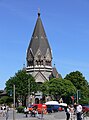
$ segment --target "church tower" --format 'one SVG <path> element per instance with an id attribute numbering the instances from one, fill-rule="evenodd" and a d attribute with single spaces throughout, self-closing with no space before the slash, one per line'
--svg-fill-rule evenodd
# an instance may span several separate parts
<path id="1" fill-rule="evenodd" d="M 31 39 L 30 43 L 27 50 L 27 56 L 26 61 L 27 59 L 27 65 L 26 69 L 27 73 L 32 75 L 35 78 L 36 82 L 41 83 L 46 82 L 44 81 L 49 80 L 50 76 L 52 73 L 52 52 L 49 44 L 48 41 L 43 25 L 41 20 L 40 13 L 38 13 L 38 17 L 36 23 Z"/>

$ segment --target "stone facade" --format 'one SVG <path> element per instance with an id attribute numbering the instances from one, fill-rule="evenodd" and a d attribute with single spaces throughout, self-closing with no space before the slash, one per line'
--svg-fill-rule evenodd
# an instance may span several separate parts
<path id="1" fill-rule="evenodd" d="M 36 23 L 31 39 L 27 50 L 27 55 L 26 59 L 27 61 L 27 65 L 26 70 L 28 74 L 30 74 L 34 77 L 36 82 L 39 83 L 43 83 L 51 78 L 61 78 L 61 76 L 57 71 L 55 65 L 53 68 L 52 65 L 52 51 L 48 42 L 48 41 L 43 25 L 40 17 L 40 13 L 38 13 L 38 17 Z M 38 91 L 39 92 L 35 93 L 34 98 L 33 96 L 32 99 L 30 95 L 30 102 L 33 101 L 36 103 L 41 103 L 42 98 L 42 94 Z M 45 100 L 47 101 L 51 99 L 50 96 L 47 96 L 47 99 L 45 95 Z"/>

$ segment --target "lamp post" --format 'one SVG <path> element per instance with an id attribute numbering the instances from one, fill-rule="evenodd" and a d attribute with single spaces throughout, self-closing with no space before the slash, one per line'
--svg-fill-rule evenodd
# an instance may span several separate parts
<path id="1" fill-rule="evenodd" d="M 13 120 L 15 120 L 15 85 L 13 85 Z"/>
<path id="2" fill-rule="evenodd" d="M 30 88 L 31 86 L 30 87 L 30 83 L 31 85 L 30 80 L 28 80 L 28 103 L 29 105 L 31 101 L 30 100 Z"/>
<path id="3" fill-rule="evenodd" d="M 80 90 L 77 90 L 77 104 L 79 102 Z"/>

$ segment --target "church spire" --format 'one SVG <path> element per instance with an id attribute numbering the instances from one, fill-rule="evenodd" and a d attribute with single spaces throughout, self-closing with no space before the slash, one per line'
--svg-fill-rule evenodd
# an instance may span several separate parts
<path id="1" fill-rule="evenodd" d="M 50 45 L 49 45 L 47 37 L 40 17 L 40 12 L 38 9 L 38 16 L 35 27 L 33 32 L 29 46 L 27 52 L 27 66 L 34 65 L 32 66 L 40 64 L 43 65 L 52 66 L 52 55 Z"/>
<path id="2" fill-rule="evenodd" d="M 38 8 L 38 17 L 40 17 L 40 8 Z"/>
<path id="3" fill-rule="evenodd" d="M 40 10 L 38 10 L 38 15 L 37 19 L 33 32 L 30 43 L 27 50 L 27 65 L 26 69 L 27 73 L 32 75 L 37 83 L 42 83 L 46 81 L 47 79 L 48 81 L 50 77 L 51 79 L 51 75 L 53 77 L 57 77 L 60 75 L 57 72 L 55 66 L 53 70 L 52 65 L 52 54 L 50 46 L 46 35 L 44 27 L 41 20 L 40 14 Z"/>

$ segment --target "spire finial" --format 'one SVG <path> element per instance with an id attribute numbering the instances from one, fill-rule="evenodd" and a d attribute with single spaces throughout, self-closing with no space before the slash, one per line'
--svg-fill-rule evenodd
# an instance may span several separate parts
<path id="1" fill-rule="evenodd" d="M 40 15 L 40 8 L 38 8 L 38 18 Z"/>

